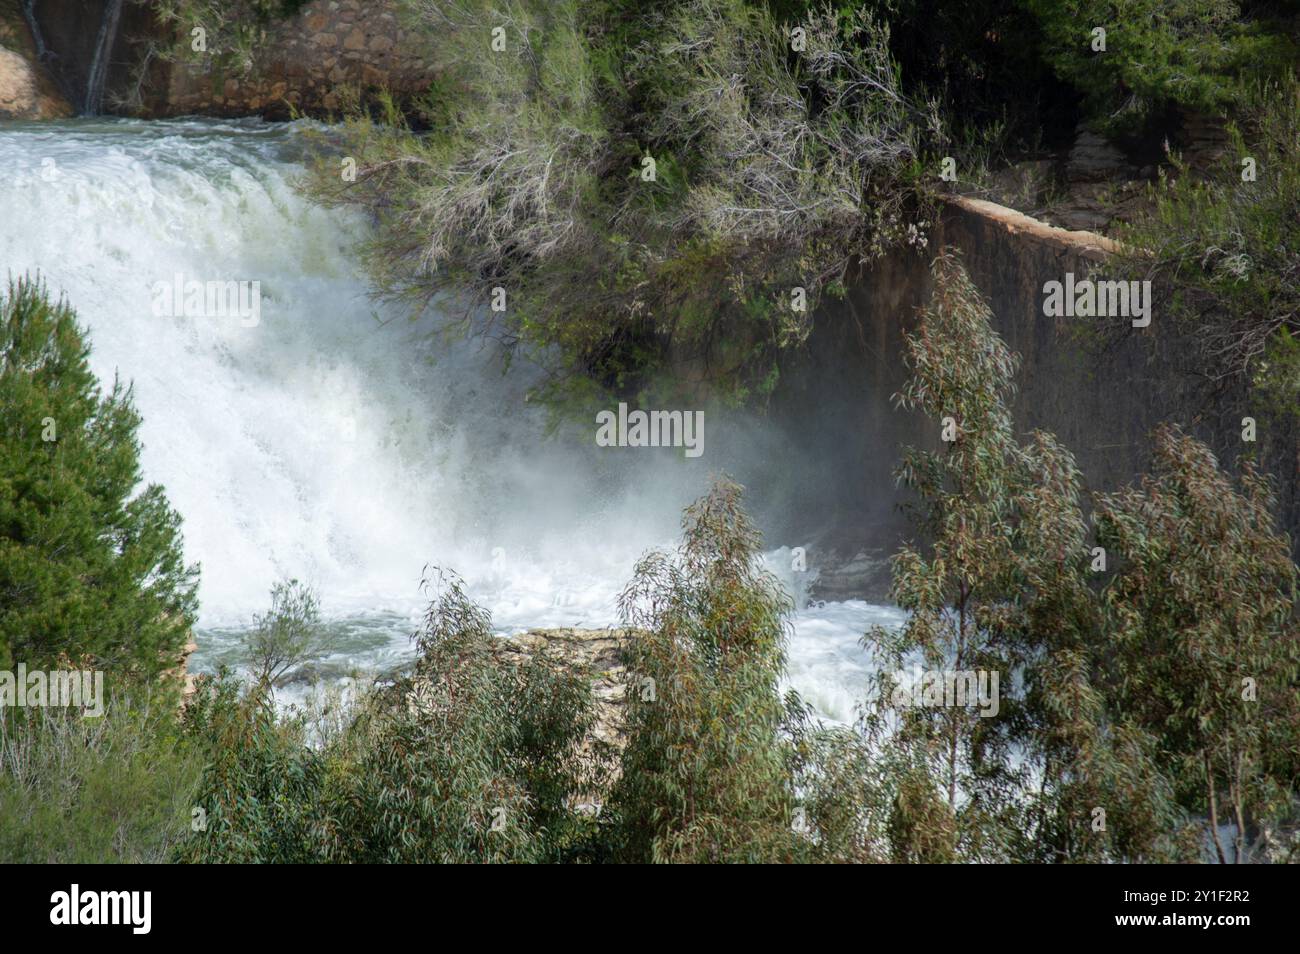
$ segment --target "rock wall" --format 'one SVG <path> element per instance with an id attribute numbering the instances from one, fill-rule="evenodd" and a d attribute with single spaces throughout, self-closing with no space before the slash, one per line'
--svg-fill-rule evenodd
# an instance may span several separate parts
<path id="1" fill-rule="evenodd" d="M 72 106 L 61 94 L 53 78 L 36 57 L 33 39 L 22 17 L 18 0 L 0 0 L 0 119 L 49 119 L 72 115 Z"/>
<path id="2" fill-rule="evenodd" d="M 382 88 L 391 91 L 400 102 L 424 94 L 437 72 L 401 21 L 395 0 L 312 0 L 294 14 L 268 24 L 250 69 L 236 68 L 217 56 L 219 41 L 213 36 L 209 52 L 189 52 L 171 62 L 164 54 L 180 41 L 188 51 L 191 24 L 161 24 L 151 4 L 126 3 L 109 57 L 103 112 L 161 118 L 193 114 L 229 117 L 259 115 L 269 119 L 285 119 L 297 113 L 324 117 L 340 106 L 339 91 L 349 87 L 364 96 Z M 37 22 L 49 52 L 50 69 L 65 98 L 79 108 L 84 96 L 104 5 L 96 0 L 40 0 L 36 8 Z M 18 0 L 0 0 L 16 8 Z"/>
<path id="3" fill-rule="evenodd" d="M 296 15 L 273 26 L 259 52 L 256 67 L 246 75 L 224 75 L 207 64 L 177 64 L 171 69 L 151 113 L 166 116 L 200 113 L 224 116 L 258 114 L 272 119 L 285 118 L 295 110 L 316 116 L 339 108 L 339 87 L 351 87 L 363 93 L 385 87 L 400 96 L 415 96 L 427 89 L 435 74 L 434 68 L 401 25 L 392 0 L 364 3 L 359 0 L 313 0 Z"/>
<path id="4" fill-rule="evenodd" d="M 811 594 L 820 598 L 883 597 L 889 580 L 882 561 L 913 530 L 900 508 L 906 499 L 892 477 L 905 445 L 938 448 L 939 423 L 895 408 L 893 400 L 905 381 L 903 336 L 930 295 L 929 260 L 942 245 L 958 249 L 973 280 L 993 308 L 995 329 L 1022 358 L 1013 410 L 1018 432 L 1051 429 L 1075 454 L 1088 490 L 1110 491 L 1131 483 L 1149 468 L 1151 430 L 1161 421 L 1174 422 L 1207 443 L 1228 468 L 1252 451 L 1278 483 L 1280 519 L 1295 545 L 1300 538 L 1300 445 L 1293 427 L 1270 423 L 1252 404 L 1245 386 L 1217 394 L 1207 393 L 1185 357 L 1191 353 L 1174 324 L 1163 321 L 1156 301 L 1150 328 L 1129 330 L 1118 345 L 1100 354 L 1088 342 L 1089 323 L 1123 318 L 1047 318 L 1043 312 L 1043 284 L 1073 271 L 1080 278 L 1114 246 L 1094 233 L 1053 228 L 1003 206 L 956 197 L 947 204 L 925 250 L 900 251 L 861 270 L 844 301 L 828 305 L 818 314 L 809 348 L 788 371 L 776 399 L 791 461 L 810 460 L 841 479 L 810 494 L 800 516 L 821 528 L 807 554 L 808 566 L 822 574 Z M 1242 417 L 1258 419 L 1258 442 L 1241 441 Z"/>

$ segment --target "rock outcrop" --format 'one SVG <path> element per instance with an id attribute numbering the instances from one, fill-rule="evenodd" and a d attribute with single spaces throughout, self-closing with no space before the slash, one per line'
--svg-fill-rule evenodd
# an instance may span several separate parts
<path id="1" fill-rule="evenodd" d="M 36 58 L 28 31 L 19 18 L 13 15 L 0 15 L 0 119 L 51 119 L 71 115 L 72 109 L 68 102 L 60 95 L 51 78 Z"/>
<path id="2" fill-rule="evenodd" d="M 175 665 L 162 673 L 160 677 L 163 681 L 175 680 L 178 684 L 181 694 L 181 705 L 185 705 L 196 690 L 197 675 L 188 671 L 188 662 L 190 658 L 197 649 L 197 644 L 192 633 L 175 661 Z"/>
<path id="3" fill-rule="evenodd" d="M 562 628 L 558 629 L 536 629 L 515 635 L 498 637 L 494 648 L 506 660 L 520 664 L 539 654 L 547 657 L 587 676 L 591 680 L 597 720 L 590 739 L 620 749 L 625 745 L 624 704 L 626 671 L 623 650 L 632 632 L 618 629 L 588 630 Z"/>

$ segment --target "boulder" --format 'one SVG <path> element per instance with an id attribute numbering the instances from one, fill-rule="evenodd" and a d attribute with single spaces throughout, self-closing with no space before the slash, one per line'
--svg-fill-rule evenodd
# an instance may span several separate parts
<path id="1" fill-rule="evenodd" d="M 498 637 L 493 649 L 508 661 L 521 664 L 539 653 L 588 676 L 591 680 L 596 710 L 596 722 L 590 740 L 621 749 L 627 742 L 623 715 L 626 671 L 622 649 L 631 636 L 631 631 L 615 629 L 591 630 L 560 628 L 531 630 L 517 635 Z"/>
<path id="2" fill-rule="evenodd" d="M 48 119 L 71 115 L 72 108 L 54 92 L 39 68 L 22 54 L 0 46 L 0 119 Z"/>

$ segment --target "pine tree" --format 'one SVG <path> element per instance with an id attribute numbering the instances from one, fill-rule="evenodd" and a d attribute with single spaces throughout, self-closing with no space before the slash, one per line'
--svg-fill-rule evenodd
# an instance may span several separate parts
<path id="1" fill-rule="evenodd" d="M 116 379 L 108 394 L 101 394 L 87 362 L 89 350 L 69 304 L 52 302 L 43 284 L 24 278 L 11 283 L 0 303 L 0 669 L 22 662 L 30 668 L 52 668 L 60 656 L 92 657 L 97 667 L 147 676 L 173 665 L 197 613 L 197 567 L 183 564 L 179 516 L 169 506 L 162 487 L 151 484 L 140 490 L 138 425 L 130 388 Z"/>

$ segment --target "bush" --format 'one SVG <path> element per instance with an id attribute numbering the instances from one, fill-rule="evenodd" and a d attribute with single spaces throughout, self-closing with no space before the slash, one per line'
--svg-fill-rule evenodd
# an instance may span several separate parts
<path id="1" fill-rule="evenodd" d="M 1223 473 L 1208 448 L 1170 426 L 1156 432 L 1154 471 L 1138 487 L 1100 497 L 1097 510 L 1098 540 L 1120 564 L 1104 593 L 1110 663 L 1106 686 L 1112 705 L 1158 741 L 1164 771 L 1181 806 L 1200 819 L 1201 844 L 1212 844 L 1218 861 L 1293 860 L 1300 856 L 1300 809 L 1295 781 L 1300 775 L 1300 632 L 1296 618 L 1297 572 L 1286 536 L 1274 529 L 1274 501 L 1268 481 L 1246 462 L 1239 484 Z"/>
<path id="2" fill-rule="evenodd" d="M 312 589 L 296 580 L 276 582 L 271 591 L 271 606 L 267 614 L 258 617 L 256 628 L 246 636 L 246 646 L 255 682 L 273 687 L 293 668 L 311 659 L 320 649 L 322 637 L 318 598 Z"/>
<path id="3" fill-rule="evenodd" d="M 245 688 L 225 670 L 216 677 L 202 677 L 185 711 L 184 726 L 187 736 L 207 760 L 194 804 L 203 812 L 203 825 L 177 846 L 176 861 L 192 863 L 310 863 L 324 860 L 321 836 L 327 822 L 322 809 L 322 790 L 325 778 L 325 759 L 306 745 L 302 722 L 291 714 L 277 714 L 265 682 Z"/>
<path id="4" fill-rule="evenodd" d="M 788 600 L 775 579 L 759 568 L 758 535 L 740 507 L 740 487 L 721 479 L 707 496 L 689 508 L 683 520 L 685 539 L 677 555 L 656 552 L 643 559 L 620 601 L 625 624 L 641 631 L 628 650 L 628 740 L 610 807 L 617 831 L 616 856 L 623 861 L 765 862 L 790 860 L 800 845 L 792 827 L 794 801 L 789 744 L 782 731 L 786 713 L 777 687 L 784 668 Z"/>
<path id="5" fill-rule="evenodd" d="M 244 74 L 253 68 L 268 28 L 277 20 L 294 16 L 309 0 L 180 0 L 157 0 L 151 4 L 155 18 L 161 25 L 174 27 L 177 40 L 168 48 L 153 51 L 166 59 L 177 59 L 216 65 L 218 72 L 231 71 Z M 198 51 L 191 49 L 191 30 L 201 27 L 205 32 L 205 49 Z"/>
<path id="6" fill-rule="evenodd" d="M 364 862 L 550 862 L 583 857 L 591 823 L 576 808 L 597 781 L 599 766 L 580 748 L 594 720 L 589 685 L 582 674 L 563 670 L 539 656 L 517 668 L 493 652 L 489 616 L 468 600 L 458 579 L 440 576 L 438 593 L 416 638 L 419 654 L 415 674 L 365 700 L 341 745 L 332 753 L 329 857 L 334 860 Z"/>
<path id="7" fill-rule="evenodd" d="M 1083 93 L 1085 109 L 1096 122 L 1110 131 L 1133 131 L 1171 107 L 1218 115 L 1241 101 L 1242 95 L 1252 82 L 1275 78 L 1293 65 L 1298 50 L 1283 8 L 1270 15 L 1267 4 L 1251 4 L 1259 9 L 1246 17 L 1235 0 L 1124 0 L 1118 3 L 1095 0 L 1020 0 L 1039 23 L 1045 38 L 1044 55 L 1058 73 Z M 1092 50 L 1094 28 L 1105 29 L 1105 52 Z"/>
<path id="8" fill-rule="evenodd" d="M 543 656 L 517 666 L 494 651 L 489 616 L 465 597 L 459 580 L 443 577 L 417 638 L 419 653 L 414 673 L 389 685 L 358 691 L 351 703 L 334 699 L 330 730 L 309 739 L 304 715 L 274 710 L 266 679 L 244 689 L 228 675 L 203 685 L 186 712 L 186 728 L 210 758 L 197 802 L 207 813 L 207 828 L 186 841 L 177 857 L 189 862 L 543 862 L 592 860 L 598 856 L 597 824 L 582 805 L 600 793 L 606 754 L 586 741 L 594 719 L 590 686 L 584 673 L 569 671 Z"/>
<path id="9" fill-rule="evenodd" d="M 109 394 L 101 396 L 87 361 L 88 349 L 69 305 L 52 302 L 41 284 L 20 278 L 0 301 L 0 670 L 22 660 L 31 668 L 48 668 L 61 654 L 93 656 L 96 667 L 148 677 L 174 665 L 197 613 L 197 568 L 183 565 L 179 516 L 170 508 L 160 485 L 140 487 L 138 416 L 132 406 L 130 388 L 115 380 Z"/>
<path id="10" fill-rule="evenodd" d="M 1231 128 L 1230 146 L 1220 166 L 1200 181 L 1176 161 L 1172 177 L 1163 178 L 1154 193 L 1154 212 L 1122 230 L 1119 237 L 1130 251 L 1109 266 L 1120 278 L 1153 280 L 1153 299 L 1166 304 L 1159 320 L 1167 315 L 1183 327 L 1194 371 L 1214 386 L 1223 387 L 1233 381 L 1251 382 L 1271 412 L 1292 423 L 1300 405 L 1300 367 L 1293 338 L 1300 332 L 1300 82 L 1293 77 L 1255 89 L 1241 126 Z M 1253 158 L 1257 179 L 1243 182 L 1243 158 Z"/>
<path id="11" fill-rule="evenodd" d="M 105 713 L 99 718 L 84 718 L 79 710 L 59 708 L 0 709 L 0 860 L 10 863 L 102 864 L 107 863 L 163 863 L 189 834 L 202 766 L 202 754 L 181 738 L 170 695 L 152 699 L 136 689 L 135 695 L 122 693 L 105 700 Z"/>
<path id="12" fill-rule="evenodd" d="M 848 261 L 900 241 L 923 242 L 925 217 L 907 215 L 922 142 L 938 121 L 900 94 L 886 30 L 862 13 L 842 21 L 828 9 L 806 20 L 807 50 L 791 51 L 791 36 L 764 8 L 732 0 L 696 0 L 680 5 L 554 2 L 444 4 L 413 0 L 407 6 L 446 77 L 431 94 L 425 117 L 433 130 L 417 135 L 392 110 L 378 122 L 358 117 L 344 131 L 340 150 L 358 162 L 355 183 L 340 176 L 337 157 L 321 163 L 309 189 L 325 203 L 363 208 L 378 228 L 363 250 L 379 296 L 422 307 L 431 301 L 461 305 L 466 327 L 501 336 L 557 368 L 561 396 L 584 393 L 586 380 L 624 393 L 653 386 L 668 357 L 710 368 L 708 377 L 737 399 L 775 385 L 774 355 L 804 338 L 819 293 L 835 289 Z M 796 285 L 806 291 L 807 312 L 791 306 Z M 505 51 L 491 51 L 492 29 L 504 30 Z M 656 163 L 654 181 L 643 178 L 647 159 Z M 484 309 L 505 294 L 504 312 Z"/>

